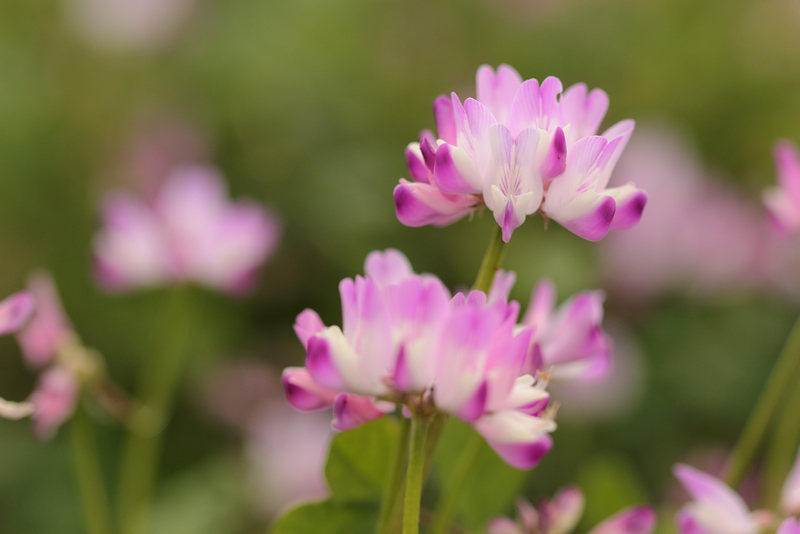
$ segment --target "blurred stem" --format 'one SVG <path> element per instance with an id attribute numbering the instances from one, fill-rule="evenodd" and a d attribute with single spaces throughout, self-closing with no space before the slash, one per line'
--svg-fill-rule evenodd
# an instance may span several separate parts
<path id="1" fill-rule="evenodd" d="M 409 449 L 409 438 L 411 426 L 411 420 L 401 416 L 401 426 L 396 445 L 392 454 L 391 465 L 391 470 L 385 487 L 380 509 L 377 531 L 378 534 L 393 534 L 397 532 L 401 523 L 401 515 L 393 513 L 399 508 L 398 504 L 400 500 Z"/>
<path id="2" fill-rule="evenodd" d="M 431 530 L 431 534 L 444 534 L 448 532 L 448 528 L 462 494 L 468 478 L 478 459 L 482 444 L 482 438 L 477 433 L 473 433 L 460 455 L 455 467 L 436 509 L 434 523 Z"/>
<path id="3" fill-rule="evenodd" d="M 724 480 L 730 486 L 735 489 L 741 483 L 761 444 L 768 426 L 794 378 L 800 371 L 800 317 L 798 317 L 778 359 L 772 371 L 757 403 L 751 414 L 729 459 Z"/>
<path id="4" fill-rule="evenodd" d="M 800 369 L 795 368 L 794 385 L 780 414 L 770 446 L 767 450 L 763 486 L 763 504 L 773 509 L 777 508 L 784 482 L 798 454 L 798 445 L 800 441 L 800 392 Z"/>
<path id="5" fill-rule="evenodd" d="M 507 247 L 507 243 L 502 240 L 502 230 L 498 225 L 495 229 L 484 257 L 482 261 L 478 275 L 473 286 L 473 290 L 480 290 L 488 294 L 493 282 L 496 272 L 502 265 Z"/>
<path id="6" fill-rule="evenodd" d="M 416 415 L 412 418 L 410 447 L 406 480 L 406 487 L 404 503 L 403 526 L 402 534 L 418 534 L 419 530 L 421 499 L 424 476 L 425 456 L 425 444 L 429 421 L 427 417 Z"/>
<path id="7" fill-rule="evenodd" d="M 191 304 L 189 287 L 176 287 L 169 297 L 163 320 L 159 325 L 158 349 L 153 351 L 142 367 L 140 382 L 140 399 L 143 405 L 138 419 L 129 431 L 123 453 L 118 492 L 118 511 L 122 534 L 141 534 L 147 531 L 150 504 L 160 456 L 164 428 L 170 416 L 176 390 L 183 372 L 191 331 Z"/>
<path id="8" fill-rule="evenodd" d="M 107 492 L 99 460 L 99 456 L 92 429 L 91 422 L 83 407 L 78 406 L 71 420 L 71 439 L 78 485 L 88 534 L 110 534 L 112 531 Z"/>

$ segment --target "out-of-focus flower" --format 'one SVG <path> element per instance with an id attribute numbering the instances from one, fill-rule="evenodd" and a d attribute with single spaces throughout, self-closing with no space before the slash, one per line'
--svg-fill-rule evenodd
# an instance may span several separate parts
<path id="1" fill-rule="evenodd" d="M 64 422 L 69 419 L 74 411 L 80 388 L 80 384 L 76 375 L 66 368 L 61 366 L 53 366 L 44 371 L 40 376 L 39 381 L 30 399 L 34 409 L 31 415 L 34 422 L 34 431 L 38 437 L 45 439 L 52 437 L 59 426 Z"/>
<path id="2" fill-rule="evenodd" d="M 18 331 L 30 318 L 34 311 L 35 304 L 34 299 L 30 293 L 23 291 L 12 295 L 0 302 L 0 335 L 6 335 Z"/>
<path id="3" fill-rule="evenodd" d="M 259 361 L 241 360 L 227 363 L 211 372 L 202 390 L 202 401 L 215 417 L 241 431 L 245 437 L 246 458 L 250 467 L 247 471 L 251 478 L 258 507 L 268 518 L 291 505 L 324 497 L 327 493 L 323 472 L 327 449 L 333 433 L 329 416 L 322 414 L 300 414 L 290 409 L 282 395 L 279 378 L 272 368 Z"/>
<path id="4" fill-rule="evenodd" d="M 74 335 L 72 328 L 63 310 L 53 282 L 50 276 L 43 272 L 35 272 L 30 276 L 28 284 L 30 293 L 36 304 L 36 311 L 31 321 L 18 333 L 17 338 L 26 360 L 31 367 L 40 369 L 51 364 L 61 346 Z"/>
<path id="5" fill-rule="evenodd" d="M 494 519 L 488 526 L 488 534 L 569 534 L 575 529 L 583 513 L 584 501 L 582 493 L 573 485 L 558 492 L 552 501 L 543 501 L 537 509 L 524 501 L 518 502 L 518 520 L 514 521 L 504 517 Z M 655 529 L 655 514 L 649 506 L 638 506 L 623 510 L 590 530 L 588 534 L 649 534 Z"/>
<path id="6" fill-rule="evenodd" d="M 631 144 L 617 167 L 614 177 L 618 184 L 633 179 L 648 190 L 651 197 L 647 215 L 636 228 L 608 237 L 599 249 L 609 289 L 625 299 L 647 299 L 677 288 L 686 288 L 702 294 L 758 287 L 777 288 L 783 295 L 789 290 L 797 291 L 795 269 L 790 268 L 794 261 L 786 247 L 771 235 L 767 222 L 756 206 L 704 170 L 679 136 L 667 129 L 650 127 L 642 130 Z"/>
<path id="7" fill-rule="evenodd" d="M 176 31 L 186 20 L 195 8 L 196 0 L 65 0 L 65 9 L 68 22 L 72 25 L 87 42 L 99 49 L 111 51 L 140 50 L 145 51 L 159 48 L 168 43 Z"/>
<path id="8" fill-rule="evenodd" d="M 594 241 L 601 239 L 612 229 L 625 229 L 637 224 L 647 199 L 646 194 L 630 184 L 610 189 L 606 188 L 615 164 L 633 131 L 634 123 L 629 120 L 618 123 L 599 136 L 595 135 L 608 107 L 608 96 L 600 89 L 588 92 L 584 84 L 573 85 L 562 94 L 562 84 L 557 78 L 548 77 L 541 84 L 535 79 L 524 81 L 512 67 L 503 64 L 495 71 L 485 64 L 477 72 L 477 99 L 468 98 L 463 104 L 456 94 L 438 97 L 434 103 L 438 140 L 429 132 L 424 132 L 419 143 L 408 145 L 406 155 L 412 182 L 402 180 L 393 193 L 399 221 L 409 226 L 440 225 L 459 219 L 483 203 L 492 210 L 506 242 L 526 217 L 539 211 L 582 237 Z"/>
<path id="9" fill-rule="evenodd" d="M 434 275 L 415 275 L 406 257 L 396 250 L 370 253 L 365 264 L 366 276 L 343 280 L 340 285 L 343 311 L 343 327 L 325 327 L 317 314 L 309 309 L 300 314 L 294 328 L 307 351 L 306 368 L 289 368 L 284 371 L 283 381 L 289 403 L 300 411 L 313 411 L 334 406 L 334 429 L 350 429 L 394 410 L 396 404 L 403 405 L 413 413 L 429 414 L 438 409 L 470 422 L 507 463 L 522 468 L 533 467 L 552 446 L 548 433 L 555 429 L 555 422 L 543 413 L 547 403 L 546 382 L 540 376 L 522 375 L 522 369 L 533 332 L 528 328 L 515 329 L 520 305 L 502 298 L 488 303 L 486 294 L 481 291 L 452 295 Z"/>
<path id="10" fill-rule="evenodd" d="M 777 187 L 766 190 L 763 195 L 763 199 L 775 228 L 780 232 L 784 234 L 796 233 L 800 228 L 800 157 L 795 146 L 790 141 L 781 141 L 775 146 L 774 156 L 777 172 Z"/>
<path id="11" fill-rule="evenodd" d="M 777 523 L 775 513 L 765 510 L 751 512 L 741 496 L 719 479 L 708 474 L 683 464 L 677 464 L 674 469 L 675 475 L 690 495 L 693 501 L 681 508 L 676 517 L 677 526 L 681 534 L 758 534 L 764 529 L 770 528 L 774 529 Z M 800 515 L 800 453 L 783 486 L 779 507 L 781 513 L 790 516 Z M 788 532 L 794 532 L 795 525 L 786 520 L 780 527 Z"/>
<path id="12" fill-rule="evenodd" d="M 150 205 L 123 193 L 111 194 L 103 205 L 103 227 L 94 242 L 97 275 L 101 284 L 108 289 L 120 291 L 140 287 L 192 281 L 220 290 L 237 293 L 252 288 L 258 267 L 273 253 L 279 239 L 280 225 L 275 215 L 252 202 L 231 202 L 227 198 L 223 180 L 215 170 L 205 167 L 187 167 L 176 170 L 165 183 L 154 202 Z"/>
<path id="13" fill-rule="evenodd" d="M 800 534 L 800 519 L 790 517 L 785 520 L 780 526 L 776 534 Z"/>

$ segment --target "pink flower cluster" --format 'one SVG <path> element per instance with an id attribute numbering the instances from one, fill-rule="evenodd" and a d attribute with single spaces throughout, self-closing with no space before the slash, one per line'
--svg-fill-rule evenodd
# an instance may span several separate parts
<path id="1" fill-rule="evenodd" d="M 74 334 L 63 312 L 52 281 L 45 273 L 36 273 L 30 277 L 29 291 L 19 293 L 0 303 L 0 333 L 18 332 L 17 337 L 26 361 L 31 368 L 41 372 L 37 386 L 26 403 L 11 403 L 3 400 L 0 409 L 0 416 L 15 419 L 29 416 L 33 419 L 35 433 L 42 438 L 51 437 L 59 426 L 70 417 L 73 412 L 80 387 L 77 371 L 56 359 L 58 352 L 73 338 Z"/>
<path id="2" fill-rule="evenodd" d="M 742 497 L 720 480 L 708 474 L 683 464 L 677 464 L 673 472 L 693 500 L 679 511 L 676 517 L 676 522 L 680 534 L 758 534 L 767 529 L 774 531 L 780 520 L 773 512 L 766 510 L 751 512 Z M 780 511 L 785 518 L 780 523 L 777 534 L 800 534 L 800 459 L 799 455 L 784 484 L 781 496 Z"/>
<path id="3" fill-rule="evenodd" d="M 487 534 L 569 534 L 575 529 L 583 513 L 584 505 L 584 497 L 578 488 L 571 486 L 560 490 L 551 501 L 545 500 L 536 508 L 524 501 L 518 502 L 518 520 L 514 521 L 504 517 L 496 518 L 489 524 Z M 588 534 L 650 534 L 654 530 L 656 521 L 655 514 L 649 506 L 637 506 L 623 510 L 590 530 Z"/>
<path id="4" fill-rule="evenodd" d="M 502 65 L 495 71 L 485 64 L 477 71 L 477 99 L 468 98 L 463 104 L 456 94 L 438 97 L 433 103 L 438 139 L 429 131 L 422 131 L 419 143 L 411 143 L 405 150 L 411 181 L 403 179 L 393 192 L 398 219 L 407 226 L 444 225 L 461 218 L 483 204 L 491 209 L 507 243 L 526 217 L 539 211 L 585 239 L 597 242 L 612 229 L 626 229 L 638 223 L 647 200 L 645 192 L 630 184 L 612 188 L 606 188 L 613 169 L 632 133 L 635 123 L 631 120 L 620 121 L 600 135 L 596 135 L 609 104 L 607 94 L 598 88 L 589 92 L 584 84 L 573 85 L 562 93 L 562 84 L 557 78 L 548 77 L 540 84 L 536 79 L 524 80 L 511 66 Z"/>
<path id="5" fill-rule="evenodd" d="M 123 193 L 112 194 L 106 199 L 103 210 L 103 227 L 94 242 L 96 269 L 100 283 L 108 289 L 119 290 L 173 283 L 194 282 L 227 292 L 239 293 L 252 287 L 259 267 L 274 251 L 280 236 L 280 224 L 272 213 L 251 202 L 231 202 L 227 199 L 223 179 L 212 169 L 200 166 L 180 168 L 174 171 L 166 181 L 154 202 L 149 204 Z"/>
<path id="6" fill-rule="evenodd" d="M 398 403 L 410 411 L 440 410 L 470 422 L 504 460 L 518 468 L 532 468 L 551 447 L 550 433 L 556 427 L 548 413 L 547 368 L 579 376 L 593 373 L 608 356 L 608 343 L 598 324 L 603 313 L 595 294 L 580 296 L 553 314 L 552 287 L 547 282 L 535 293 L 534 304 L 518 326 L 519 304 L 506 298 L 514 277 L 511 273 L 502 275 L 488 297 L 481 290 L 453 296 L 436 276 L 415 274 L 406 257 L 396 250 L 370 253 L 365 263 L 366 276 L 343 280 L 340 285 L 343 311 L 343 327 L 326 327 L 315 311 L 306 310 L 299 315 L 294 328 L 307 350 L 306 367 L 285 369 L 283 381 L 289 403 L 300 411 L 314 411 L 334 407 L 334 428 L 344 431 L 393 411 Z"/>

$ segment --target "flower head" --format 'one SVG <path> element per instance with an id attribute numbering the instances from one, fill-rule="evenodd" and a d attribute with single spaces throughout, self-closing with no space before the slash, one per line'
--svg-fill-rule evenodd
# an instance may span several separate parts
<path id="1" fill-rule="evenodd" d="M 278 219 L 268 211 L 251 202 L 229 202 L 222 179 L 213 169 L 202 167 L 185 167 L 174 171 L 164 184 L 154 203 L 148 204 L 122 193 L 112 194 L 106 199 L 103 209 L 103 226 L 94 243 L 98 279 L 107 289 L 124 290 L 138 287 L 192 281 L 223 291 L 240 292 L 252 287 L 257 269 L 274 252 L 280 233 Z"/>
<path id="2" fill-rule="evenodd" d="M 60 302 L 55 286 L 51 277 L 43 272 L 36 272 L 29 277 L 29 291 L 36 305 L 36 311 L 28 325 L 18 333 L 17 338 L 28 363 L 33 367 L 40 369 L 52 363 L 60 347 L 74 334 Z"/>
<path id="3" fill-rule="evenodd" d="M 518 502 L 518 520 L 514 521 L 504 517 L 494 519 L 489 525 L 487 534 L 569 534 L 575 529 L 583 513 L 584 499 L 579 489 L 572 485 L 559 491 L 552 501 L 544 500 L 537 509 L 524 501 Z M 589 534 L 650 534 L 655 528 L 655 514 L 649 506 L 636 506 L 624 510 L 609 518 L 589 531 Z"/>
<path id="4" fill-rule="evenodd" d="M 598 88 L 589 92 L 584 84 L 576 84 L 564 91 L 560 80 L 549 76 L 541 84 L 535 79 L 524 81 L 513 68 L 503 64 L 495 71 L 485 64 L 477 72 L 477 99 L 468 98 L 463 103 L 455 93 L 437 98 L 433 105 L 439 139 L 435 140 L 430 132 L 424 132 L 420 142 L 409 145 L 406 156 L 414 183 L 402 180 L 395 190 L 395 202 L 398 218 L 406 225 L 446 224 L 462 217 L 483 203 L 492 211 L 506 242 L 526 217 L 539 211 L 584 238 L 595 241 L 603 238 L 610 229 L 625 229 L 638 222 L 647 199 L 646 194 L 630 185 L 606 189 L 612 171 L 633 130 L 633 121 L 621 121 L 601 135 L 596 135 L 608 106 L 608 96 Z"/>
<path id="5" fill-rule="evenodd" d="M 300 411 L 314 411 L 333 406 L 335 429 L 345 430 L 379 417 L 401 405 L 416 413 L 429 414 L 441 410 L 469 422 L 508 463 L 521 468 L 529 468 L 536 464 L 552 445 L 548 434 L 556 427 L 551 419 L 543 414 L 549 397 L 544 388 L 546 381 L 521 373 L 533 332 L 528 328 L 517 329 L 519 304 L 501 299 L 490 302 L 481 290 L 453 296 L 437 277 L 414 274 L 407 259 L 397 250 L 371 253 L 366 261 L 366 276 L 343 280 L 340 285 L 344 325 L 326 327 L 316 313 L 308 309 L 299 315 L 294 327 L 307 352 L 305 368 L 289 368 L 284 371 L 283 381 L 289 403 Z"/>

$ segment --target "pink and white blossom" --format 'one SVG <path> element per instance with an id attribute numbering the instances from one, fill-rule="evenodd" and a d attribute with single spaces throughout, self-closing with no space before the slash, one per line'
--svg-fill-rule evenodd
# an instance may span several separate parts
<path id="1" fill-rule="evenodd" d="M 776 144 L 774 151 L 774 156 L 777 173 L 777 186 L 766 190 L 763 194 L 763 199 L 775 228 L 782 234 L 794 234 L 800 230 L 800 156 L 795 145 L 789 141 L 783 140 Z"/>
<path id="2" fill-rule="evenodd" d="M 633 130 L 633 121 L 621 121 L 601 135 L 596 135 L 608 106 L 608 96 L 601 90 L 587 91 L 585 84 L 576 84 L 564 91 L 560 80 L 549 76 L 541 84 L 535 79 L 524 81 L 513 68 L 503 64 L 495 71 L 485 64 L 477 72 L 477 99 L 468 98 L 463 103 L 455 93 L 437 98 L 433 105 L 439 139 L 434 139 L 430 132 L 424 132 L 420 142 L 409 145 L 405 154 L 414 183 L 403 180 L 395 190 L 396 211 L 401 222 L 410 226 L 449 224 L 484 204 L 492 211 L 506 242 L 527 216 L 539 212 L 584 238 L 595 241 L 603 238 L 610 229 L 625 229 L 637 224 L 647 199 L 646 193 L 629 184 L 615 188 L 607 189 L 611 173 Z"/>
<path id="3" fill-rule="evenodd" d="M 677 464 L 673 471 L 675 475 L 690 495 L 692 501 L 680 509 L 676 517 L 677 528 L 681 534 L 759 534 L 771 521 L 771 517 L 761 512 L 751 512 L 741 496 L 723 482 L 715 477 L 684 464 Z"/>
<path id="4" fill-rule="evenodd" d="M 494 519 L 489 523 L 487 534 L 570 534 L 577 526 L 583 513 L 584 499 L 579 489 L 572 485 L 559 491 L 551 501 L 544 500 L 536 509 L 524 500 L 518 503 L 518 521 L 503 517 Z M 655 514 L 649 506 L 636 506 L 624 510 L 607 519 L 590 530 L 588 534 L 650 534 L 654 530 L 656 521 Z"/>
<path id="5" fill-rule="evenodd" d="M 548 433 L 555 429 L 554 421 L 542 414 L 549 398 L 541 378 L 523 374 L 522 369 L 533 332 L 528 328 L 517 329 L 518 303 L 500 299 L 490 302 L 482 291 L 452 295 L 437 277 L 414 274 L 407 259 L 397 250 L 370 253 L 365 264 L 366 276 L 343 280 L 340 285 L 344 325 L 326 327 L 317 314 L 308 309 L 299 315 L 295 329 L 307 352 L 305 368 L 289 368 L 284 371 L 283 381 L 289 403 L 300 411 L 315 411 L 333 406 L 335 429 L 346 430 L 382 416 L 401 405 L 417 410 L 442 410 L 471 423 L 502 458 L 515 467 L 530 468 L 552 447 Z"/>
<path id="6" fill-rule="evenodd" d="M 259 267 L 273 252 L 279 240 L 280 224 L 273 214 L 256 204 L 248 201 L 232 202 L 228 200 L 223 180 L 215 170 L 197 166 L 176 169 L 165 182 L 154 202 L 147 203 L 124 193 L 115 193 L 106 198 L 103 208 L 103 227 L 94 242 L 95 258 L 98 280 L 107 289 L 119 291 L 142 287 L 175 283 L 196 282 L 219 290 L 236 293 L 252 288 Z"/>

